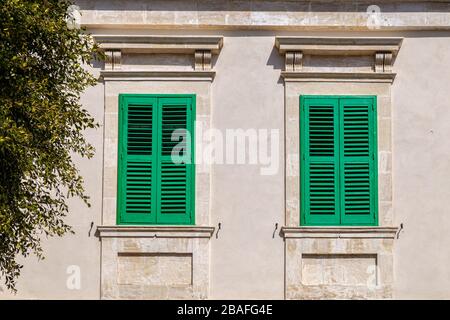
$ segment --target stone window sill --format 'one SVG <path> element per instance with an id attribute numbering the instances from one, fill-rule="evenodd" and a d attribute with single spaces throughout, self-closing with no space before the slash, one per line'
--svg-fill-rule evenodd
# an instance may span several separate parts
<path id="1" fill-rule="evenodd" d="M 366 238 L 389 239 L 395 239 L 399 227 L 359 227 L 354 227 L 282 227 L 280 233 L 283 238 L 330 238 L 343 239 Z"/>
<path id="2" fill-rule="evenodd" d="M 134 238 L 211 238 L 214 232 L 215 227 L 191 226 L 98 226 L 97 231 L 97 235 L 101 238 L 125 238 L 129 237 Z"/>

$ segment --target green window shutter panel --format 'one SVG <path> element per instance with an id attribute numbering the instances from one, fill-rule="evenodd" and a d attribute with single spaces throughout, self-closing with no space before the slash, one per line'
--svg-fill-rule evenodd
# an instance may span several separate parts
<path id="1" fill-rule="evenodd" d="M 377 203 L 377 185 L 376 138 L 376 127 L 375 119 L 376 99 L 370 98 L 343 98 L 339 100 L 340 126 L 340 147 L 341 195 L 341 216 L 342 224 L 351 225 L 373 225 L 377 223 L 376 219 Z"/>
<path id="2" fill-rule="evenodd" d="M 301 159 L 300 178 L 301 208 L 301 225 L 377 225 L 377 176 L 376 113 L 376 97 L 372 96 L 357 97 L 327 96 L 300 96 L 300 139 Z"/>
<path id="3" fill-rule="evenodd" d="M 156 196 L 154 185 L 156 156 L 154 148 L 153 137 L 156 133 L 154 122 L 156 111 L 156 99 L 154 98 L 131 96 L 120 96 L 120 103 L 119 151 L 118 178 L 118 209 L 119 213 L 118 217 L 119 223 L 130 224 L 156 223 Z"/>
<path id="4" fill-rule="evenodd" d="M 119 99 L 119 139 L 118 162 L 118 224 L 194 224 L 195 173 L 194 158 L 194 143 L 195 95 L 157 95 L 135 94 L 120 94 Z M 175 131 L 176 139 L 172 138 Z"/>
<path id="5" fill-rule="evenodd" d="M 159 200 L 157 212 L 157 219 L 158 223 L 171 224 L 193 224 L 194 190 L 193 140 L 191 144 L 189 140 L 193 135 L 193 102 L 192 98 L 172 98 L 168 97 L 158 99 L 158 109 L 160 121 L 160 126 L 158 134 L 158 156 L 160 160 L 158 164 L 158 196 Z"/>
<path id="6" fill-rule="evenodd" d="M 338 173 L 338 131 L 337 102 L 335 99 L 323 98 L 310 98 L 302 100 L 301 119 L 301 178 L 301 198 L 302 224 L 309 225 L 328 225 L 339 224 L 339 199 L 337 191 L 339 186 Z"/>

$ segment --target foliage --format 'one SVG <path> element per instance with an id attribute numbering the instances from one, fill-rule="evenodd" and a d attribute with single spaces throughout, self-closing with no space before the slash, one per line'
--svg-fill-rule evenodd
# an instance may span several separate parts
<path id="1" fill-rule="evenodd" d="M 97 80 L 83 67 L 90 64 L 94 57 L 102 57 L 91 37 L 81 29 L 67 28 L 67 9 L 71 3 L 65 0 L 0 0 L 0 275 L 9 289 L 15 291 L 15 284 L 21 268 L 18 258 L 33 253 L 43 259 L 42 236 L 61 236 L 67 232 L 72 232 L 71 227 L 63 221 L 68 212 L 67 200 L 71 197 L 80 197 L 89 205 L 83 186 L 83 181 L 71 157 L 76 154 L 88 158 L 93 156 L 94 149 L 83 137 L 83 130 L 97 127 L 95 121 L 81 105 L 80 94 L 88 87 L 96 84 Z"/>

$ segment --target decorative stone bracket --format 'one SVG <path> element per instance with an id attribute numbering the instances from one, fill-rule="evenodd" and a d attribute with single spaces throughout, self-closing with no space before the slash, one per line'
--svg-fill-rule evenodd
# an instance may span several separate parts
<path id="1" fill-rule="evenodd" d="M 330 79 L 334 78 L 341 79 L 372 79 L 376 81 L 393 81 L 396 73 L 392 73 L 392 66 L 396 56 L 401 46 L 402 38 L 345 38 L 323 37 L 276 37 L 275 45 L 278 49 L 280 54 L 285 54 L 285 70 L 280 74 L 286 79 L 292 78 L 295 79 Z M 362 68 L 358 69 L 358 60 L 372 55 L 373 61 L 371 71 Z M 324 64 L 333 59 L 329 68 L 334 71 L 324 71 L 323 65 L 319 67 L 321 60 Z M 308 57 L 316 62 L 305 68 L 305 57 Z M 338 69 L 344 65 L 348 68 Z M 341 62 L 346 59 L 345 63 Z"/>
<path id="2" fill-rule="evenodd" d="M 113 79 L 124 77 L 132 78 L 136 76 L 140 78 L 151 77 L 166 78 L 181 77 L 185 76 L 190 78 L 197 77 L 212 77 L 214 73 L 212 70 L 212 54 L 219 54 L 223 44 L 223 37 L 203 37 L 197 36 L 193 37 L 183 36 L 105 36 L 99 35 L 94 37 L 100 48 L 104 51 L 106 56 L 105 67 L 101 75 Z M 193 59 L 193 70 L 156 70 L 152 71 L 134 70 L 122 70 L 121 64 L 123 55 L 142 54 L 146 53 L 155 54 L 185 54 L 192 55 Z"/>
<path id="3" fill-rule="evenodd" d="M 211 58 L 212 56 L 211 51 L 197 50 L 199 51 L 195 51 L 195 70 L 211 70 Z"/>
<path id="4" fill-rule="evenodd" d="M 105 53 L 106 58 L 105 61 L 105 70 L 120 70 L 121 68 L 121 51 L 119 50 L 106 50 Z"/>
<path id="5" fill-rule="evenodd" d="M 392 71 L 393 57 L 393 53 L 391 52 L 379 52 L 375 53 L 375 72 L 390 72 Z"/>
<path id="6" fill-rule="evenodd" d="M 291 52 L 286 52 L 285 57 L 285 70 L 288 71 L 300 71 L 302 70 L 303 54 L 301 51 L 294 52 L 290 51 Z"/>

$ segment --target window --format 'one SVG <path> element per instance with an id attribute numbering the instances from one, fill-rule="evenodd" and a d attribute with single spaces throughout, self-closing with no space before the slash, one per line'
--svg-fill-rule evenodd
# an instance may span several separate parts
<path id="1" fill-rule="evenodd" d="M 301 225 L 377 225 L 377 157 L 376 128 L 376 96 L 300 96 L 300 158 Z"/>
<path id="2" fill-rule="evenodd" d="M 194 171 L 193 127 L 195 118 L 195 95 L 148 95 L 120 94 L 119 99 L 119 137 L 118 160 L 118 190 L 117 219 L 119 224 L 194 224 L 194 194 L 195 190 Z"/>

